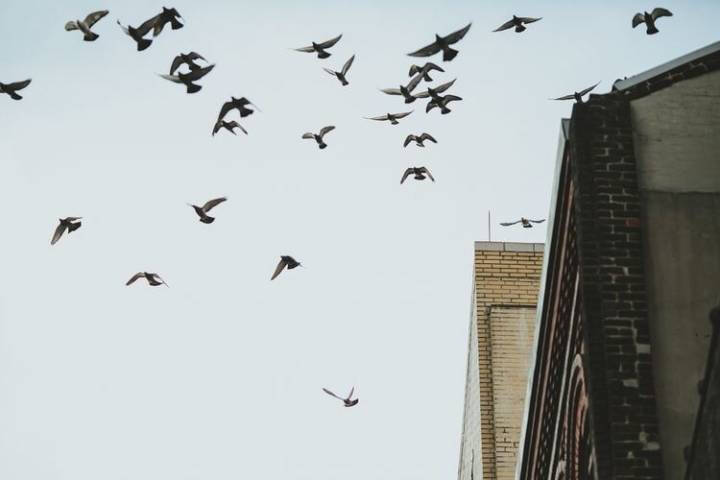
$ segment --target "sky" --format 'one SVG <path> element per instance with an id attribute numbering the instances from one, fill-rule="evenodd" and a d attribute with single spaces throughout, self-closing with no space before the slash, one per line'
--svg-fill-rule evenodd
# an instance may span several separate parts
<path id="1" fill-rule="evenodd" d="M 401 1 L 173 1 L 186 26 L 177 31 L 166 28 L 143 53 L 114 21 L 136 25 L 160 12 L 163 4 L 146 1 L 70 2 L 4 0 L 0 5 L 0 82 L 34 79 L 19 102 L 0 94 L 0 200 L 4 217 L 0 252 L 0 478 L 10 480 L 171 479 L 436 480 L 456 477 L 459 455 L 472 281 L 473 241 L 488 239 L 487 212 L 492 211 L 492 241 L 544 242 L 546 224 L 531 229 L 498 227 L 498 221 L 547 216 L 561 119 L 570 115 L 572 103 L 548 101 L 601 81 L 596 93 L 609 92 L 614 79 L 631 76 L 716 41 L 720 3 L 708 1 L 667 1 L 662 4 L 676 15 L 658 20 L 659 35 L 629 27 L 633 13 L 653 7 L 636 1 L 457 2 Z M 408 109 L 401 99 L 377 91 L 407 82 L 409 65 L 425 61 L 404 55 L 473 21 L 452 63 L 433 57 L 447 72 L 432 75 L 437 82 L 459 79 L 449 92 L 462 97 L 449 115 L 424 111 L 425 100 L 413 103 L 414 113 L 395 126 L 362 118 Z M 194 50 L 216 65 L 195 95 L 161 78 L 176 54 Z M 246 96 L 263 110 L 241 120 L 250 135 L 210 134 L 221 104 L 232 96 Z M 99 40 L 84 43 L 79 32 L 64 32 L 64 24 L 103 7 L 111 13 L 95 25 Z M 344 34 L 326 61 L 291 49 Z M 490 32 L 513 15 L 544 17 L 523 33 Z M 82 216 L 83 227 L 51 246 L 49 242 L 59 217 Z M 203 225 L 187 203 L 201 203 L 223 195 L 229 200 L 212 211 L 216 223 Z M 136 271 L 159 272 L 171 288 L 124 284 Z M 399 182 L 404 169 L 427 165 L 437 182 Z M 360 405 L 349 410 L 320 390 L 323 386 L 344 395 L 355 385 Z M 304 266 L 269 280 L 280 255 L 294 255 Z M 324 151 L 301 134 L 335 124 Z M 439 144 L 401 147 L 406 134 L 432 133 Z M 321 68 L 338 70 L 355 53 L 346 88 Z"/>

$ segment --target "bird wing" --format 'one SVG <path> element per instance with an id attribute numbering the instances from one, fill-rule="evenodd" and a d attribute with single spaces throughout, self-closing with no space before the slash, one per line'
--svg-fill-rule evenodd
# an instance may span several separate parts
<path id="1" fill-rule="evenodd" d="M 161 276 L 156 273 L 153 273 L 152 275 L 155 279 L 159 280 L 159 282 L 163 284 L 167 287 L 169 288 L 169 286 L 162 278 Z"/>
<path id="2" fill-rule="evenodd" d="M 467 26 L 444 37 L 445 42 L 448 44 L 453 44 L 457 42 L 463 38 L 469 30 L 472 24 L 470 22 Z"/>
<path id="3" fill-rule="evenodd" d="M 598 83 L 579 92 L 577 93 L 581 96 L 583 96 L 591 91 L 596 87 L 598 86 L 600 82 L 598 82 Z"/>
<path id="4" fill-rule="evenodd" d="M 640 13 L 636 13 L 633 18 L 632 21 L 632 27 L 634 28 L 641 24 L 645 22 L 644 14 Z"/>
<path id="5" fill-rule="evenodd" d="M 322 137 L 329 132 L 335 129 L 335 126 L 326 126 L 321 129 L 319 133 L 319 136 L 322 140 Z"/>
<path id="6" fill-rule="evenodd" d="M 433 143 L 437 143 L 436 139 L 429 134 L 427 133 L 422 133 L 422 134 L 420 137 L 421 141 L 425 140 L 429 140 L 433 142 Z"/>
<path id="7" fill-rule="evenodd" d="M 65 25 L 65 27 L 64 27 L 66 31 L 71 31 L 76 30 L 79 28 L 76 22 L 74 21 L 68 21 Z"/>
<path id="8" fill-rule="evenodd" d="M 439 106 L 435 100 L 432 100 L 427 104 L 426 109 L 426 113 L 427 113 L 434 108 Z"/>
<path id="9" fill-rule="evenodd" d="M 305 133 L 304 133 L 301 138 L 306 139 L 314 139 L 314 134 L 309 132 Z"/>
<path id="10" fill-rule="evenodd" d="M 388 118 L 387 113 L 386 115 L 373 117 L 363 117 L 366 119 L 381 121 L 388 120 Z"/>
<path id="11" fill-rule="evenodd" d="M 224 202 L 228 199 L 225 197 L 220 197 L 218 198 L 207 201 L 203 206 L 202 209 L 206 213 L 219 204 Z"/>
<path id="12" fill-rule="evenodd" d="M 514 225 L 521 222 L 523 220 L 517 220 L 519 221 L 511 222 L 500 222 L 500 225 L 503 226 L 509 226 Z"/>
<path id="13" fill-rule="evenodd" d="M 294 50 L 296 51 L 310 53 L 315 51 L 315 50 L 313 46 L 309 46 L 307 47 L 295 48 Z"/>
<path id="14" fill-rule="evenodd" d="M 412 168 L 407 168 L 404 173 L 401 179 L 400 184 L 403 184 L 407 177 L 411 174 L 412 174 L 413 170 Z"/>
<path id="15" fill-rule="evenodd" d="M 64 232 L 66 228 L 66 226 L 61 222 L 56 228 L 53 235 L 51 242 L 51 245 L 54 245 L 60 238 Z"/>
<path id="16" fill-rule="evenodd" d="M 173 60 L 170 70 L 170 76 L 174 73 L 176 69 L 180 67 L 185 61 L 181 55 L 177 55 Z"/>
<path id="17" fill-rule="evenodd" d="M 217 120 L 213 128 L 212 134 L 213 136 L 221 129 L 223 125 L 222 120 Z"/>
<path id="18" fill-rule="evenodd" d="M 325 67 L 323 67 L 323 70 L 327 72 L 329 74 L 333 76 L 336 76 L 336 72 L 332 70 Z"/>
<path id="19" fill-rule="evenodd" d="M 335 394 L 329 390 L 325 388 L 322 388 L 323 391 L 327 394 L 336 398 L 340 400 L 345 400 Z"/>
<path id="20" fill-rule="evenodd" d="M 340 35 L 334 38 L 318 44 L 318 48 L 319 47 L 323 49 L 329 48 L 336 44 L 342 37 L 342 33 Z"/>
<path id="21" fill-rule="evenodd" d="M 450 94 L 446 95 L 447 96 L 442 97 L 444 103 L 446 104 L 453 101 L 457 101 L 462 100 L 462 98 L 458 96 Z"/>
<path id="22" fill-rule="evenodd" d="M 351 66 L 355 58 L 355 55 L 353 55 L 353 56 L 349 58 L 343 66 L 341 72 L 344 76 L 347 73 Z"/>
<path id="23" fill-rule="evenodd" d="M 241 131 L 247 135 L 248 133 L 246 129 L 236 121 L 232 120 L 234 121 L 229 122 L 228 125 L 231 129 L 235 127 L 239 128 Z"/>
<path id="24" fill-rule="evenodd" d="M 427 57 L 435 54 L 439 52 L 441 49 L 440 43 L 434 42 L 414 52 L 408 53 L 407 56 L 418 57 Z"/>
<path id="25" fill-rule="evenodd" d="M 167 80 L 171 81 L 175 83 L 182 83 L 179 76 L 174 75 L 162 74 L 157 74 L 161 77 Z"/>
<path id="26" fill-rule="evenodd" d="M 141 37 L 145 36 L 156 24 L 159 21 L 162 14 L 159 14 L 147 20 L 143 23 L 136 29 L 138 33 Z"/>
<path id="27" fill-rule="evenodd" d="M 668 10 L 664 8 L 659 7 L 652 9 L 654 10 L 650 13 L 654 21 L 655 20 L 660 17 L 669 16 L 673 16 L 673 14 Z"/>
<path id="28" fill-rule="evenodd" d="M 558 97 L 550 100 L 571 100 L 575 98 L 573 93 L 569 95 Z"/>
<path id="29" fill-rule="evenodd" d="M 417 65 L 412 64 L 414 65 L 411 65 L 408 75 L 408 76 L 412 76 L 417 73 L 423 70 Z"/>
<path id="30" fill-rule="evenodd" d="M 23 89 L 28 86 L 31 82 L 31 79 L 25 79 L 27 80 L 12 83 L 8 84 L 5 85 L 5 90 L 19 90 Z"/>
<path id="31" fill-rule="evenodd" d="M 190 60 L 195 60 L 200 59 L 206 62 L 208 61 L 201 55 L 193 51 L 191 51 L 185 56 Z"/>
<path id="32" fill-rule="evenodd" d="M 183 80 L 195 81 L 198 80 L 206 75 L 211 71 L 212 71 L 215 65 L 211 64 L 209 66 L 195 70 L 191 71 L 190 73 L 184 74 L 180 74 Z"/>
<path id="33" fill-rule="evenodd" d="M 506 30 L 513 27 L 514 26 L 514 22 L 512 19 L 504 23 L 499 27 L 497 29 L 493 30 L 493 32 L 497 32 Z"/>
<path id="34" fill-rule="evenodd" d="M 218 118 L 218 121 L 224 118 L 224 117 L 228 112 L 234 108 L 233 103 L 234 102 L 228 101 L 222 105 Z"/>
<path id="35" fill-rule="evenodd" d="M 528 219 L 529 222 L 536 223 L 542 223 L 546 220 L 544 219 L 536 220 Z"/>
<path id="36" fill-rule="evenodd" d="M 518 17 L 518 20 L 525 24 L 530 23 L 532 23 L 538 21 L 542 19 L 542 17 L 537 18 L 527 17 Z"/>
<path id="37" fill-rule="evenodd" d="M 119 20 L 116 20 L 117 23 L 126 34 L 129 35 L 129 31 L 127 27 L 128 26 L 123 25 Z"/>
<path id="38" fill-rule="evenodd" d="M 271 278 L 271 280 L 275 279 L 282 271 L 285 267 L 286 267 L 287 263 L 282 257 L 276 268 Z"/>
<path id="39" fill-rule="evenodd" d="M 430 97 L 430 94 L 429 89 L 423 92 L 420 92 L 414 95 L 417 98 L 426 98 Z"/>
<path id="40" fill-rule="evenodd" d="M 411 92 L 415 89 L 422 79 L 423 77 L 422 73 L 419 73 L 419 74 L 412 78 L 406 87 L 409 92 Z"/>
<path id="41" fill-rule="evenodd" d="M 66 217 L 65 220 L 71 222 L 78 221 L 76 220 L 80 220 L 84 217 Z"/>
<path id="42" fill-rule="evenodd" d="M 130 285 L 140 278 L 144 278 L 145 276 L 146 275 L 142 272 L 139 272 L 134 275 L 126 282 L 126 286 L 128 286 Z"/>
<path id="43" fill-rule="evenodd" d="M 427 175 L 431 180 L 431 181 L 435 182 L 434 178 L 430 172 L 426 167 L 421 167 L 420 170 L 423 173 L 427 174 Z"/>
<path id="44" fill-rule="evenodd" d="M 400 89 L 394 88 L 389 88 L 385 89 L 381 89 L 382 92 L 391 95 L 401 95 L 401 93 Z"/>
<path id="45" fill-rule="evenodd" d="M 350 393 L 349 393 L 347 398 L 348 400 L 351 399 L 354 392 L 354 385 L 351 389 Z"/>
<path id="46" fill-rule="evenodd" d="M 416 136 L 412 134 L 409 134 L 406 138 L 403 145 L 405 147 L 407 147 L 408 144 L 413 141 L 416 140 Z"/>
<path id="47" fill-rule="evenodd" d="M 441 93 L 447 90 L 451 87 L 453 86 L 457 79 L 457 78 L 449 82 L 447 82 L 438 86 L 433 88 L 433 90 L 437 93 Z"/>
<path id="48" fill-rule="evenodd" d="M 413 112 L 415 110 L 410 110 L 412 111 L 399 113 L 393 114 L 393 115 L 396 119 L 403 118 L 407 116 Z"/>
<path id="49" fill-rule="evenodd" d="M 103 10 L 94 12 L 88 14 L 84 20 L 84 23 L 90 28 L 98 21 L 108 14 L 110 12 L 107 10 Z"/>
<path id="50" fill-rule="evenodd" d="M 445 70 L 437 65 L 431 62 L 427 62 L 421 70 L 425 73 L 432 70 L 436 70 L 441 72 L 445 72 Z"/>

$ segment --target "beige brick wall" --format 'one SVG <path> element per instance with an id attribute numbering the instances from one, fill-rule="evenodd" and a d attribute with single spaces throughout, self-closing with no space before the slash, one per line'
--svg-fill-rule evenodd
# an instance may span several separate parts
<path id="1" fill-rule="evenodd" d="M 535 313 L 543 255 L 542 244 L 532 244 L 489 242 L 477 242 L 475 252 L 473 309 L 471 322 L 463 433 L 459 471 L 459 480 L 470 480 L 472 471 L 477 480 L 513 479 L 515 468 L 527 382 L 530 353 L 534 331 Z M 474 450 L 474 466 L 471 464 Z"/>

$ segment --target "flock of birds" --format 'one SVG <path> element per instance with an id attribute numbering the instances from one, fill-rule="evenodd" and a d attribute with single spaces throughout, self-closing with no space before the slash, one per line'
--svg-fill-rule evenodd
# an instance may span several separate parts
<path id="1" fill-rule="evenodd" d="M 448 94 L 442 95 L 454 85 L 457 79 L 415 92 L 421 82 L 432 82 L 431 72 L 446 72 L 443 68 L 430 61 L 421 66 L 413 64 L 409 70 L 410 81 L 395 88 L 381 89 L 387 95 L 402 96 L 405 104 L 410 104 L 419 99 L 429 99 L 425 109 L 427 113 L 437 108 L 443 116 L 450 113 L 449 103 L 463 100 L 459 96 Z M 188 94 L 196 93 L 203 88 L 197 82 L 213 70 L 215 64 L 209 64 L 203 56 L 195 52 L 177 55 L 173 60 L 168 74 L 160 74 L 162 78 L 185 86 Z M 161 12 L 135 27 L 117 22 L 120 27 L 136 44 L 137 51 L 143 51 L 151 46 L 153 39 L 147 37 L 152 31 L 152 38 L 157 37 L 168 23 L 172 30 L 183 28 L 182 17 L 176 9 L 163 7 Z M 235 120 L 227 121 L 226 116 L 235 109 L 242 119 L 260 109 L 245 97 L 231 97 L 221 108 L 212 130 L 213 136 L 223 129 L 235 134 L 236 128 L 248 135 L 247 130 Z M 430 57 L 441 52 L 443 61 L 450 62 L 458 55 L 459 51 L 451 47 L 463 39 L 471 27 L 470 23 L 461 29 L 444 36 L 436 35 L 432 43 L 408 54 L 412 57 Z M 82 32 L 84 41 L 91 42 L 98 39 L 99 35 L 92 31 L 92 27 L 108 14 L 108 9 L 89 13 L 83 20 L 77 19 L 66 23 L 65 30 Z M 632 28 L 645 22 L 647 35 L 658 33 L 655 23 L 658 18 L 673 15 L 665 8 L 656 8 L 649 12 L 637 13 L 632 19 Z M 337 44 L 342 38 L 342 34 L 329 40 L 294 49 L 299 52 L 315 53 L 319 59 L 327 59 L 332 55 L 328 50 Z M 51 240 L 51 245 L 55 245 L 65 233 L 70 234 L 82 226 L 81 217 L 60 218 Z M 201 223 L 210 224 L 216 219 L 208 215 L 211 210 L 226 201 L 227 197 L 219 197 L 206 202 L 201 206 L 190 204 L 198 216 Z M 543 18 L 521 17 L 514 16 L 493 31 L 497 32 L 513 29 L 518 33 L 525 31 L 527 25 Z M 18 92 L 29 86 L 31 79 L 4 84 L 0 82 L 0 93 L 8 94 L 15 101 L 23 98 Z M 416 180 L 435 180 L 427 166 L 407 167 L 400 180 L 402 185 L 410 175 Z M 137 272 L 126 282 L 128 286 L 144 278 L 150 286 L 169 285 L 155 272 Z M 348 74 L 355 59 L 353 54 L 343 65 L 339 71 L 323 68 L 327 73 L 336 77 L 343 87 L 349 85 Z M 290 270 L 303 265 L 291 256 L 283 254 L 271 277 L 274 281 L 285 269 Z M 326 149 L 325 136 L 336 128 L 331 125 L 323 127 L 318 133 L 306 132 L 301 138 L 314 140 L 320 149 Z M 431 134 L 424 132 L 419 135 L 410 134 L 405 138 L 404 147 L 414 142 L 418 147 L 425 147 L 424 142 L 439 143 Z M 411 114 L 412 110 L 365 118 L 376 121 L 387 121 L 393 125 L 399 124 L 399 120 Z M 574 100 L 578 103 L 600 83 L 592 86 L 551 100 Z M 501 227 L 519 224 L 524 228 L 532 228 L 534 223 L 543 223 L 544 219 L 535 220 L 522 217 L 518 221 L 500 223 Z M 343 398 L 324 388 L 325 393 L 342 401 L 345 407 L 358 405 L 359 399 L 352 399 L 354 386 L 347 397 Z M 205 62 L 207 66 L 201 66 L 198 61 Z M 185 72 L 180 70 L 183 65 L 187 67 Z"/>

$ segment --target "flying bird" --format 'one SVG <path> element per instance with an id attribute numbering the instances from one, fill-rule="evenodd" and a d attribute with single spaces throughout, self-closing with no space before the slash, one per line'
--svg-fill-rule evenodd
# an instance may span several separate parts
<path id="1" fill-rule="evenodd" d="M 359 399 L 351 400 L 354 392 L 354 387 L 353 387 L 347 397 L 348 398 L 344 398 L 340 397 L 329 390 L 325 388 L 322 388 L 323 391 L 329 395 L 334 397 L 340 400 L 344 403 L 344 407 L 352 407 L 358 404 Z"/>
<path id="2" fill-rule="evenodd" d="M 246 107 L 248 105 L 252 105 L 259 111 L 260 109 L 245 97 L 237 98 L 231 96 L 231 100 L 226 102 L 222 105 L 221 110 L 218 117 L 218 121 L 222 120 L 228 112 L 234 109 L 238 109 L 238 110 L 242 119 L 243 118 L 251 114 L 255 111 Z"/>
<path id="3" fill-rule="evenodd" d="M 206 67 L 195 70 L 188 73 L 180 73 L 176 75 L 159 74 L 160 77 L 173 82 L 183 84 L 186 86 L 186 90 L 188 94 L 195 93 L 203 89 L 200 85 L 193 83 L 208 74 L 215 66 L 214 64 Z"/>
<path id="4" fill-rule="evenodd" d="M 125 33 L 133 39 L 137 44 L 137 51 L 142 51 L 148 48 L 152 43 L 153 40 L 142 38 L 150 32 L 154 25 L 157 17 L 154 17 L 142 23 L 137 29 L 129 25 L 125 26 L 117 19 L 117 23 Z"/>
<path id="5" fill-rule="evenodd" d="M 446 72 L 442 68 L 431 62 L 428 62 L 422 67 L 413 64 L 410 68 L 408 76 L 412 77 L 417 74 L 421 74 L 423 79 L 428 82 L 432 81 L 432 79 L 429 75 L 429 71 L 435 70 L 441 72 Z"/>
<path id="6" fill-rule="evenodd" d="M 463 28 L 444 37 L 442 37 L 436 34 L 434 42 L 414 52 L 408 54 L 409 56 L 418 57 L 426 57 L 431 56 L 441 51 L 443 52 L 443 61 L 451 61 L 458 54 L 458 50 L 450 48 L 449 45 L 455 44 L 464 37 L 471 27 L 472 23 L 470 23 Z"/>
<path id="7" fill-rule="evenodd" d="M 290 270 L 302 265 L 298 262 L 291 256 L 283 255 L 274 272 L 270 280 L 274 280 L 286 267 Z"/>
<path id="8" fill-rule="evenodd" d="M 400 85 L 399 88 L 391 88 L 381 89 L 382 92 L 391 95 L 401 95 L 405 98 L 405 103 L 408 104 L 413 102 L 418 98 L 411 93 L 415 89 L 422 79 L 422 75 L 415 75 L 406 86 Z"/>
<path id="9" fill-rule="evenodd" d="M 400 184 L 403 184 L 409 175 L 414 175 L 414 179 L 420 181 L 425 180 L 426 176 L 431 179 L 432 182 L 436 182 L 435 181 L 429 170 L 425 167 L 411 167 L 406 169 L 401 179 Z"/>
<path id="10" fill-rule="evenodd" d="M 164 7 L 161 13 L 154 17 L 153 30 L 153 36 L 155 37 L 160 34 L 167 23 L 170 23 L 173 31 L 181 28 L 184 26 L 178 19 L 182 17 L 175 8 L 169 8 Z"/>
<path id="11" fill-rule="evenodd" d="M 171 76 L 181 65 L 186 64 L 192 72 L 193 71 L 203 68 L 194 61 L 199 59 L 207 62 L 207 60 L 199 54 L 193 51 L 186 54 L 181 53 L 175 57 L 171 65 L 169 73 Z"/>
<path id="12" fill-rule="evenodd" d="M 224 120 L 218 120 L 215 125 L 213 129 L 212 136 L 214 136 L 222 127 L 229 131 L 234 135 L 236 135 L 234 128 L 238 128 L 247 135 L 249 133 L 236 121 L 232 121 L 228 122 Z"/>
<path id="13" fill-rule="evenodd" d="M 403 118 L 407 116 L 413 112 L 412 110 L 408 112 L 397 113 L 391 114 L 393 113 L 388 113 L 382 116 L 372 117 L 363 117 L 371 120 L 382 121 L 390 121 L 391 125 L 395 125 L 399 124 L 398 119 Z"/>
<path id="14" fill-rule="evenodd" d="M 404 142 L 403 146 L 405 147 L 414 141 L 418 147 L 424 147 L 423 141 L 428 140 L 434 143 L 437 143 L 436 139 L 433 138 L 429 133 L 423 133 L 419 136 L 411 134 L 407 136 Z"/>
<path id="15" fill-rule="evenodd" d="M 312 42 L 311 46 L 299 48 L 295 49 L 296 51 L 309 53 L 316 52 L 318 57 L 322 59 L 327 58 L 332 55 L 325 50 L 334 46 L 342 37 L 342 33 L 340 35 L 332 39 L 320 43 Z"/>
<path id="16" fill-rule="evenodd" d="M 349 58 L 343 66 L 341 71 L 337 72 L 327 68 L 324 68 L 325 71 L 331 75 L 336 76 L 343 86 L 345 86 L 349 84 L 346 78 L 346 75 L 352 64 L 355 58 L 354 54 L 353 56 Z"/>
<path id="17" fill-rule="evenodd" d="M 435 87 L 428 87 L 426 91 L 415 94 L 415 98 L 425 98 L 432 97 L 434 100 L 441 101 L 443 97 L 438 94 L 444 92 L 454 85 L 457 79 L 453 79 L 452 81 L 439 85 Z"/>
<path id="18" fill-rule="evenodd" d="M 526 30 L 525 24 L 532 23 L 538 21 L 542 19 L 542 17 L 538 18 L 526 17 L 518 17 L 514 15 L 510 20 L 506 22 L 492 32 L 497 32 L 506 30 L 515 27 L 515 32 L 519 33 Z"/>
<path id="19" fill-rule="evenodd" d="M 164 285 L 167 287 L 169 287 L 165 281 L 156 273 L 144 272 L 139 272 L 134 275 L 126 282 L 126 286 L 130 285 L 140 278 L 145 278 L 149 284 L 149 285 L 154 286 Z"/>
<path id="20" fill-rule="evenodd" d="M 91 31 L 91 27 L 98 21 L 108 14 L 109 10 L 101 10 L 88 14 L 84 20 L 80 20 L 68 21 L 65 25 L 65 31 L 81 30 L 84 35 L 83 39 L 86 41 L 93 41 L 97 39 L 99 35 Z"/>
<path id="21" fill-rule="evenodd" d="M 187 204 L 192 207 L 200 218 L 199 217 L 199 221 L 206 224 L 210 224 L 214 222 L 215 218 L 207 215 L 210 210 L 221 203 L 225 202 L 228 199 L 225 197 L 221 197 L 219 198 L 213 199 L 206 202 L 202 207 L 192 204 Z"/>
<path id="22" fill-rule="evenodd" d="M 56 228 L 54 232 L 53 236 L 51 240 L 51 245 L 54 245 L 60 238 L 67 229 L 68 234 L 76 230 L 81 227 L 81 223 L 79 220 L 83 217 L 67 217 L 63 219 L 59 219 L 59 224 Z"/>
<path id="23" fill-rule="evenodd" d="M 302 137 L 304 139 L 313 139 L 317 142 L 320 149 L 323 149 L 327 147 L 326 143 L 324 143 L 323 138 L 327 133 L 335 129 L 335 126 L 327 126 L 322 128 L 318 134 L 314 134 L 310 132 L 303 134 Z"/>
<path id="24" fill-rule="evenodd" d="M 533 227 L 532 223 L 541 223 L 545 221 L 545 219 L 535 220 L 529 219 L 522 217 L 521 218 L 521 219 L 517 221 L 511 222 L 501 222 L 500 225 L 503 226 L 509 226 L 514 225 L 518 223 L 522 223 L 523 228 L 531 228 Z"/>
<path id="25" fill-rule="evenodd" d="M 16 92 L 25 88 L 31 83 L 31 78 L 26 80 L 5 84 L 0 82 L 0 93 L 5 93 L 9 95 L 12 99 L 17 100 L 21 100 L 23 97 Z"/>
<path id="26" fill-rule="evenodd" d="M 463 99 L 461 97 L 450 94 L 442 97 L 434 98 L 427 104 L 426 109 L 426 113 L 427 113 L 434 108 L 439 107 L 442 114 L 447 114 L 452 111 L 447 107 L 447 104 L 453 101 L 458 101 Z"/>
<path id="27" fill-rule="evenodd" d="M 655 25 L 655 22 L 659 17 L 672 16 L 674 15 L 668 10 L 664 8 L 654 8 L 651 13 L 645 12 L 635 14 L 632 20 L 632 27 L 634 28 L 643 23 L 645 23 L 647 28 L 646 33 L 649 35 L 654 34 L 659 32 Z"/>
<path id="28" fill-rule="evenodd" d="M 552 99 L 550 100 L 576 100 L 577 103 L 583 103 L 582 97 L 592 91 L 596 87 L 601 83 L 599 82 L 594 85 L 578 92 L 575 92 L 572 94 L 567 95 Z"/>

